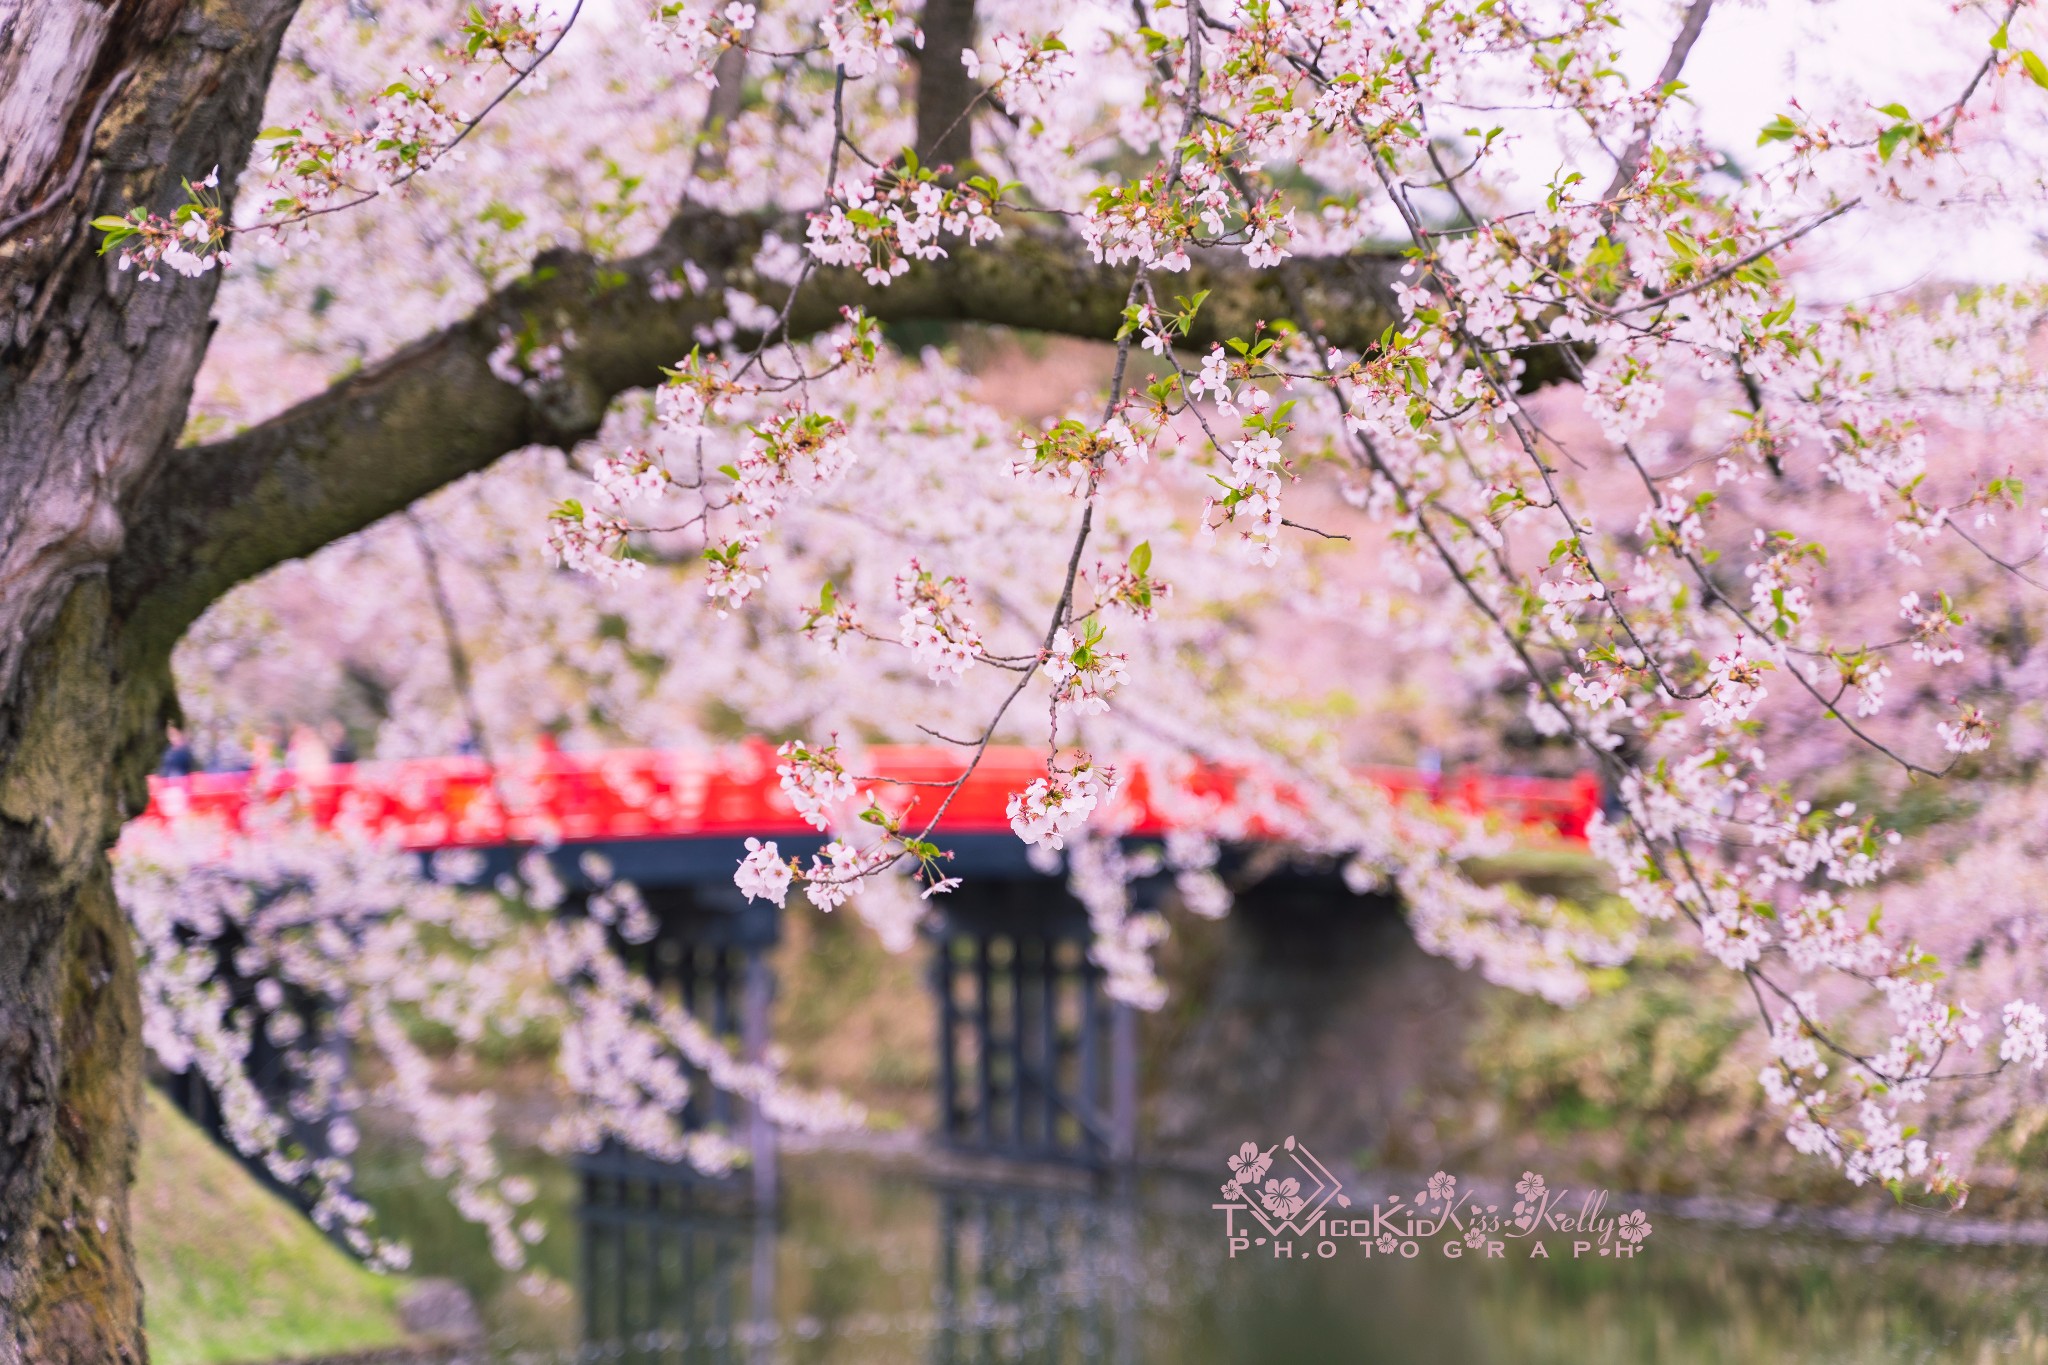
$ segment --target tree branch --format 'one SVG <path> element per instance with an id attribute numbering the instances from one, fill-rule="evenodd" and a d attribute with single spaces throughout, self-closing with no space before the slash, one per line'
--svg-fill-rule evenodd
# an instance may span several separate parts
<path id="1" fill-rule="evenodd" d="M 1639 165 L 1648 148 L 1651 128 L 1666 99 L 1663 92 L 1678 80 L 1712 10 L 1715 0 L 1693 0 L 1686 12 L 1653 87 L 1654 101 L 1649 112 L 1638 122 L 1630 144 L 1619 158 L 1614 175 L 1602 199 L 1613 200 L 1635 176 Z"/>
<path id="2" fill-rule="evenodd" d="M 647 254 L 603 265 L 574 253 L 549 252 L 527 278 L 493 295 L 470 317 L 411 345 L 236 437 L 177 450 L 127 503 L 127 541 L 112 570 L 115 598 L 132 658 L 163 658 L 198 614 L 236 583 L 360 529 L 514 450 L 538 443 L 566 447 L 595 434 L 609 402 L 626 389 L 651 386 L 696 344 L 698 329 L 722 318 L 727 287 L 772 298 L 778 286 L 755 275 L 751 263 L 767 231 L 800 240 L 800 221 L 689 212 Z M 883 322 L 969 321 L 1110 341 L 1121 326 L 1129 275 L 1093 264 L 1077 239 L 1063 229 L 1013 226 L 999 242 L 919 265 L 884 289 L 869 286 L 848 270 L 818 270 L 790 311 L 790 335 L 812 335 L 840 323 L 842 306 L 859 307 Z M 1362 256 L 1293 262 L 1314 327 L 1338 346 L 1365 351 L 1396 316 L 1389 287 L 1400 258 Z M 1277 275 L 1222 258 L 1197 262 L 1176 286 L 1210 293 L 1185 344 L 1200 348 L 1292 314 Z M 558 381 L 521 387 L 497 378 L 488 361 L 505 336 L 530 330 L 550 341 L 573 329 Z M 653 296 L 650 281 L 674 279 L 688 260 L 709 276 L 703 292 L 665 301 Z"/>

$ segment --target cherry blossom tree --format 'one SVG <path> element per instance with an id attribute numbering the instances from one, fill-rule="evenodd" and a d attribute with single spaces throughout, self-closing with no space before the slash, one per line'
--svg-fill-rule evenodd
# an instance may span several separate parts
<path id="1" fill-rule="evenodd" d="M 1243 790 L 1277 836 L 1343 861 L 1356 885 L 1397 884 L 1424 945 L 1565 1000 L 1639 932 L 1681 932 L 1739 976 L 1768 1022 L 1766 1087 L 1794 1143 L 1863 1182 L 1955 1193 L 1961 1164 L 1919 1125 L 1944 1093 L 2048 1060 L 2029 958 L 1968 996 L 1930 952 L 1939 911 L 1880 914 L 1889 890 L 1982 873 L 1969 849 L 1904 847 L 1899 794 L 1942 777 L 2024 784 L 2035 725 L 2023 666 L 2041 529 L 2025 502 L 2039 391 L 2024 241 L 2040 192 L 2041 35 L 2025 2 L 1888 5 L 1889 63 L 1812 68 L 1785 87 L 1709 104 L 1687 83 L 1695 50 L 1738 27 L 1789 34 L 1830 7 L 1607 0 L 1174 0 L 1152 7 L 799 0 L 791 4 L 294 4 L 281 0 L 35 0 L 0 28 L 0 274 L 9 305 L 0 406 L 0 1114 L 0 1360 L 140 1358 L 124 1196 L 145 1022 L 176 1018 L 178 922 L 311 915 L 260 968 L 317 982 L 350 955 L 320 945 L 322 917 L 410 963 L 423 925 L 455 928 L 483 967 L 417 998 L 364 996 L 358 1014 L 478 1215 L 515 1241 L 517 1197 L 482 1164 L 478 1121 L 423 1081 L 389 1022 L 400 1005 L 483 1021 L 534 940 L 501 931 L 477 898 L 253 903 L 174 847 L 117 908 L 107 856 L 173 710 L 171 651 L 206 608 L 241 581 L 382 521 L 358 550 L 420 564 L 449 682 L 468 671 L 450 591 L 491 557 L 462 507 L 384 522 L 440 487 L 530 446 L 567 452 L 581 488 L 552 490 L 523 545 L 597 581 L 554 613 L 626 624 L 563 632 L 468 679 L 470 696 L 524 662 L 584 671 L 632 731 L 632 698 L 604 655 L 690 642 L 634 618 L 652 581 L 717 651 L 768 641 L 749 669 L 856 682 L 849 700 L 786 709 L 786 785 L 835 842 L 806 866 L 761 843 L 735 873 L 743 891 L 831 906 L 947 892 L 943 787 L 902 809 L 864 800 L 856 718 L 954 743 L 968 766 L 998 737 L 1042 744 L 1049 769 L 1012 799 L 1018 837 L 1064 856 L 1118 990 L 1146 1003 L 1152 920 L 1129 913 L 1130 854 L 1098 820 L 1131 747 L 1178 761 L 1259 758 L 1277 786 Z M 1271 609 L 1383 628 L 1535 735 L 1571 741 L 1607 774 L 1622 812 L 1594 834 L 1637 922 L 1600 926 L 1457 875 L 1475 832 L 1406 817 L 1352 782 L 1314 724 L 1231 681 L 1270 639 L 1230 618 L 1264 596 Z M 1096 401 L 1007 431 L 945 363 L 897 353 L 893 325 L 995 324 L 1103 342 Z M 1219 909 L 1212 846 L 1245 830 L 1215 810 L 1164 851 L 1190 908 Z M 634 988 L 565 940 L 572 1016 L 616 1011 Z M 287 829 L 272 838 L 275 879 L 373 852 L 300 854 Z M 130 937 L 153 971 L 146 1017 Z"/>

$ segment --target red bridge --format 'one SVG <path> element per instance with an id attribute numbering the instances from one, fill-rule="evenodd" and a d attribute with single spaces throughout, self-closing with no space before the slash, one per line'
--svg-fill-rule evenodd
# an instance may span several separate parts
<path id="1" fill-rule="evenodd" d="M 456 874 L 488 884 L 527 848 L 542 847 L 570 895 L 563 909 L 576 914 L 594 886 L 582 855 L 593 850 L 638 888 L 658 927 L 652 940 L 614 944 L 624 960 L 752 1058 L 766 1046 L 773 977 L 768 955 L 780 938 L 781 916 L 768 901 L 746 901 L 733 882 L 744 836 L 771 836 L 799 858 L 824 843 L 781 791 L 773 748 L 759 741 L 722 750 L 567 753 L 545 746 L 495 767 L 469 756 L 154 779 L 145 822 L 201 815 L 242 830 L 253 799 L 303 810 L 319 827 L 367 829 L 416 852 L 473 848 L 485 866 Z M 1045 772 L 1041 751 L 1018 747 L 987 750 L 934 832 L 968 882 L 931 909 L 924 924 L 937 1020 L 940 1139 L 982 1155 L 1103 1165 L 1130 1162 L 1136 1150 L 1138 1053 L 1132 1008 L 1107 998 L 1088 912 L 1059 879 L 1033 863 L 1008 823 L 1008 800 Z M 1190 768 L 1130 760 L 1118 763 L 1122 782 L 1095 826 L 1144 837 L 1191 825 L 1230 845 L 1288 838 L 1286 813 L 1300 798 L 1248 769 Z M 1363 768 L 1356 775 L 1402 802 L 1487 816 L 1541 837 L 1583 840 L 1601 793 L 1590 773 L 1564 780 Z M 1329 868 L 1303 867 L 1266 875 L 1247 895 L 1266 934 L 1325 933 L 1358 917 L 1358 901 Z M 915 823 L 942 795 L 934 785 L 958 778 L 964 763 L 955 749 L 873 748 L 860 761 L 876 796 Z M 731 1097 L 706 1088 L 679 1115 L 686 1127 L 748 1125 L 757 1195 L 773 1188 L 773 1141 L 762 1117 L 739 1114 Z M 585 1163 L 590 1188 L 648 1174 L 626 1154 L 610 1151 Z M 215 1099 L 190 1076 L 174 1092 L 193 1116 L 208 1119 Z M 1130 886 L 1133 908 L 1154 909 L 1170 877 L 1152 873 Z M 223 981 L 248 994 L 224 956 Z M 1305 930 L 1301 914 L 1335 915 Z"/>
<path id="2" fill-rule="evenodd" d="M 269 795 L 297 794 L 322 828 L 340 821 L 396 837 L 403 847 L 420 850 L 602 841 L 815 837 L 780 788 L 773 749 L 760 742 L 718 750 L 672 751 L 639 749 L 573 753 L 544 746 L 494 769 L 479 757 L 448 757 L 337 765 L 316 771 L 280 769 L 153 780 L 145 821 L 205 814 L 238 829 L 252 790 Z M 1395 799 L 1496 818 L 1530 832 L 1581 842 L 1601 800 L 1598 782 L 1590 772 L 1564 779 L 1470 773 L 1444 777 L 1407 769 L 1371 767 L 1357 773 Z M 1271 835 L 1274 826 L 1253 812 L 1232 812 L 1247 774 L 1223 767 L 1195 769 L 1174 779 L 1141 760 L 1118 764 L 1123 781 L 1097 825 L 1139 836 L 1157 836 L 1194 815 L 1232 816 L 1248 836 Z M 1010 836 L 1007 800 L 1045 772 L 1042 752 L 1022 747 L 990 748 L 952 801 L 936 836 Z M 929 784 L 957 779 L 964 765 L 957 751 L 937 747 L 876 747 L 862 761 L 876 795 L 894 809 L 911 808 L 911 821 L 936 798 Z M 1267 795 L 1292 805 L 1284 789 Z"/>

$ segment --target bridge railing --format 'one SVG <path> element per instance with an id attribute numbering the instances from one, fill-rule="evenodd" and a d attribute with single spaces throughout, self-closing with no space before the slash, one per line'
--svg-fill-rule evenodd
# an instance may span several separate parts
<path id="1" fill-rule="evenodd" d="M 456 756 L 336 765 L 309 771 L 280 768 L 151 780 L 151 802 L 141 819 L 161 822 L 199 814 L 239 829 L 253 797 L 294 799 L 323 828 L 345 825 L 390 837 L 416 851 L 609 840 L 812 836 L 779 786 L 773 749 L 759 742 L 713 750 L 615 750 L 570 753 L 544 746 L 493 768 L 479 757 Z M 1289 808 L 1302 809 L 1299 794 L 1244 767 L 1169 765 L 1135 758 L 1118 764 L 1125 778 L 1100 824 L 1143 837 L 1226 814 L 1246 838 L 1284 836 Z M 1598 782 L 1589 772 L 1565 779 L 1466 772 L 1449 776 L 1389 767 L 1363 767 L 1355 775 L 1396 799 L 1500 819 L 1518 828 L 1581 842 L 1602 798 Z M 1008 798 L 1045 773 L 1043 752 L 1018 745 L 989 749 L 948 808 L 941 835 L 1008 834 Z M 927 805 L 935 799 L 927 783 L 955 779 L 963 767 L 959 751 L 930 745 L 868 749 L 862 764 L 876 795 L 894 807 Z"/>

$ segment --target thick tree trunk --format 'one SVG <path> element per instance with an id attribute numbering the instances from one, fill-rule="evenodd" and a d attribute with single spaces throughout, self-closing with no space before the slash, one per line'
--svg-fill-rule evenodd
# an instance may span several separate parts
<path id="1" fill-rule="evenodd" d="M 131 647 L 106 578 L 128 532 L 135 490 L 176 445 L 206 341 L 216 276 L 142 284 L 97 255 L 91 217 L 141 204 L 166 212 L 182 200 L 181 178 L 202 179 L 217 165 L 226 181 L 245 163 L 277 48 L 296 0 L 30 0 L 0 13 L 0 1363 L 141 1361 L 146 1356 L 125 1201 L 142 1077 L 139 1008 L 128 932 L 113 896 L 106 850 L 140 799 L 171 703 L 163 646 Z"/>
<path id="2" fill-rule="evenodd" d="M 165 693 L 155 686 L 120 687 L 112 656 L 105 584 L 89 577 L 74 585 L 54 624 L 38 634 L 14 696 L 10 749 L 0 759 L 0 1102 L 0 1341 L 0 1361 L 141 1361 L 141 1303 L 129 1246 L 126 1194 L 140 1093 L 140 1030 L 132 952 L 113 894 L 104 850 L 121 817 L 111 776 L 147 770 L 133 740 L 147 734 Z"/>
<path id="3" fill-rule="evenodd" d="M 921 21 L 925 41 L 918 57 L 919 69 L 916 117 L 916 151 L 926 164 L 965 168 L 973 159 L 971 111 L 980 86 L 967 74 L 961 55 L 974 45 L 976 25 L 974 0 L 927 0 Z"/>

